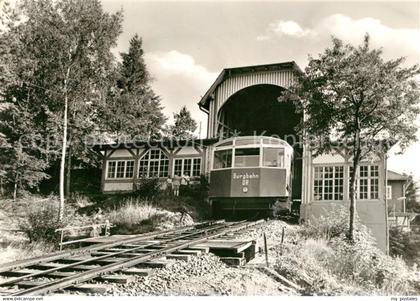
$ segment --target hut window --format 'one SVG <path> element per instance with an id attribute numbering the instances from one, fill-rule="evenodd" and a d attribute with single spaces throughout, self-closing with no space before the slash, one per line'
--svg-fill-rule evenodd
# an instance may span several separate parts
<path id="1" fill-rule="evenodd" d="M 356 187 L 358 199 L 362 200 L 377 199 L 379 198 L 379 165 L 363 165 L 358 168 L 358 172 L 356 172 Z M 349 179 L 353 169 L 354 168 L 350 167 L 350 172 Z"/>
<path id="2" fill-rule="evenodd" d="M 180 159 L 175 159 L 174 166 L 174 175 L 183 176 L 181 175 L 186 175 L 192 177 L 196 177 L 200 175 L 201 173 L 201 158 L 178 158 Z"/>
<path id="3" fill-rule="evenodd" d="M 174 175 L 176 175 L 181 176 L 182 174 L 182 159 L 176 159 L 174 165 Z"/>
<path id="4" fill-rule="evenodd" d="M 134 161 L 126 161 L 126 165 L 125 176 L 127 178 L 132 178 L 134 174 Z"/>
<path id="5" fill-rule="evenodd" d="M 111 161 L 108 161 L 107 176 L 108 179 L 113 179 L 117 178 L 119 179 L 128 178 L 132 178 L 134 174 L 134 161 L 132 160 L 115 160 Z"/>
<path id="6" fill-rule="evenodd" d="M 388 200 L 392 199 L 392 186 L 388 185 L 386 187 L 386 197 Z"/>
<path id="7" fill-rule="evenodd" d="M 163 176 L 161 177 L 166 177 L 168 176 L 169 166 L 169 160 L 161 160 L 160 165 L 160 167 L 159 174 Z"/>
<path id="8" fill-rule="evenodd" d="M 200 176 L 201 172 L 201 158 L 197 158 L 193 159 L 193 165 L 192 176 L 196 177 Z"/>
<path id="9" fill-rule="evenodd" d="M 118 161 L 117 164 L 116 178 L 124 178 L 125 161 Z"/>
<path id="10" fill-rule="evenodd" d="M 315 200 L 343 200 L 343 194 L 344 172 L 344 166 L 318 166 L 314 168 L 314 194 Z"/>
<path id="11" fill-rule="evenodd" d="M 147 151 L 139 161 L 139 178 L 149 178 L 166 177 L 168 176 L 169 160 L 165 153 L 159 149 L 152 149 Z"/>
<path id="12" fill-rule="evenodd" d="M 108 167 L 107 178 L 114 178 L 115 176 L 116 165 L 116 161 L 108 161 Z"/>
<path id="13" fill-rule="evenodd" d="M 183 162 L 184 160 L 183 166 L 184 164 L 183 168 L 184 166 L 183 174 L 190 176 L 191 175 L 192 165 L 192 159 L 184 159 Z"/>

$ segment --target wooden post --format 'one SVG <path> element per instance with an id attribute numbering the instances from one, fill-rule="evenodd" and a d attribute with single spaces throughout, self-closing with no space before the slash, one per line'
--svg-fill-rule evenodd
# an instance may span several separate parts
<path id="1" fill-rule="evenodd" d="M 72 158 L 72 150 L 71 145 L 72 141 L 70 140 L 72 139 L 69 135 L 68 140 L 67 160 L 66 172 L 65 179 L 65 196 L 68 198 L 70 198 L 71 190 L 71 178 Z"/>
<path id="2" fill-rule="evenodd" d="M 267 267 L 269 267 L 268 255 L 268 251 L 267 242 L 266 234 L 265 233 L 263 234 L 264 240 L 264 246 L 265 258 Z"/>
<path id="3" fill-rule="evenodd" d="M 285 227 L 283 226 L 282 230 L 281 243 L 282 245 L 284 241 L 285 230 Z"/>
<path id="4" fill-rule="evenodd" d="M 64 234 L 64 230 L 61 230 L 60 241 L 60 251 L 62 251 L 62 248 L 63 244 L 62 246 Z"/>
<path id="5" fill-rule="evenodd" d="M 283 253 L 283 245 L 285 232 L 285 228 L 283 225 L 281 239 L 281 244 L 280 255 L 284 254 Z"/>
<path id="6" fill-rule="evenodd" d="M 3 182 L 3 178 L 1 176 L 0 179 L 0 196 L 3 196 L 4 194 Z"/>
<path id="7" fill-rule="evenodd" d="M 105 225 L 105 236 L 109 236 L 110 234 L 110 224 L 109 220 L 106 220 Z"/>

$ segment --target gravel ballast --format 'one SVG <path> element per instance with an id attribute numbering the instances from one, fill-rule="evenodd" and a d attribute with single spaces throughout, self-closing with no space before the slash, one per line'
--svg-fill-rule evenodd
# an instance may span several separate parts
<path id="1" fill-rule="evenodd" d="M 183 295 L 187 296 L 208 295 L 218 296 L 225 295 L 241 296 L 246 295 L 283 295 L 290 294 L 281 290 L 281 285 L 274 279 L 258 269 L 265 264 L 265 257 L 263 253 L 257 253 L 255 259 L 243 267 L 232 267 L 225 264 L 216 256 L 212 254 L 203 254 L 199 256 L 192 256 L 189 261 L 168 260 L 169 264 L 165 268 L 152 270 L 148 276 L 135 276 L 134 281 L 128 284 L 111 284 L 106 295 L 122 295 L 126 296 L 145 295 Z M 282 229 L 286 226 L 285 233 L 289 233 L 290 237 L 285 236 L 285 240 L 291 238 L 291 233 L 295 228 L 281 221 L 269 221 L 258 226 L 246 230 L 234 236 L 236 240 L 257 240 L 260 247 L 263 244 L 263 233 L 266 233 L 270 245 L 269 249 L 270 261 L 275 259 L 275 251 L 280 243 Z"/>

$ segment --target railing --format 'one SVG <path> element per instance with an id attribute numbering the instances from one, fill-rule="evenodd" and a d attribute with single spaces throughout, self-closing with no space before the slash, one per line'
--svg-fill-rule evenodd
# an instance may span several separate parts
<path id="1" fill-rule="evenodd" d="M 100 234 L 103 227 L 105 229 L 104 234 L 104 236 L 109 236 L 110 234 L 110 230 L 113 226 L 107 219 L 105 223 L 82 226 L 71 227 L 61 228 L 56 229 L 55 232 L 61 232 L 60 235 L 60 244 L 59 242 L 60 251 L 62 250 L 63 246 L 79 242 L 81 242 L 85 241 L 91 237 L 74 240 L 71 240 L 63 242 L 64 238 L 64 232 L 77 230 L 88 229 L 92 228 L 94 230 L 99 229 Z"/>

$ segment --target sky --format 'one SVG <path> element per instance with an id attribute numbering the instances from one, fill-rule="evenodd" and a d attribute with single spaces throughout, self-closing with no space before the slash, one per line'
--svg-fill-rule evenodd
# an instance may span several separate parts
<path id="1" fill-rule="evenodd" d="M 143 40 L 146 63 L 154 79 L 152 85 L 156 93 L 161 96 L 165 114 L 172 122 L 172 115 L 184 105 L 192 112 L 192 116 L 201 124 L 201 137 L 205 137 L 207 115 L 200 111 L 197 104 L 223 68 L 290 61 L 294 61 L 303 69 L 307 65 L 309 55 L 315 57 L 331 44 L 331 35 L 336 36 L 349 43 L 360 44 L 366 31 L 370 34 L 373 47 L 383 47 L 383 58 L 390 59 L 402 56 L 406 57 L 405 65 L 409 66 L 420 62 L 420 2 L 389 2 L 337 1 L 333 2 L 297 1 L 290 2 L 280 1 L 164 1 L 102 0 L 104 9 L 109 12 L 115 12 L 122 9 L 124 14 L 123 30 L 114 53 L 127 51 L 130 39 L 136 32 Z M 415 142 L 401 155 L 394 154 L 399 149 L 393 148 L 389 154 L 388 166 L 391 170 L 412 174 L 420 180 L 420 142 Z M 416 124 L 420 127 L 420 117 Z M 420 129 L 417 135 L 420 141 Z"/>

